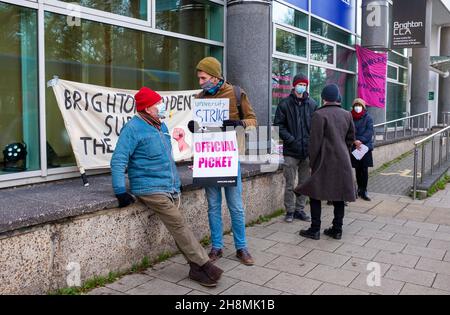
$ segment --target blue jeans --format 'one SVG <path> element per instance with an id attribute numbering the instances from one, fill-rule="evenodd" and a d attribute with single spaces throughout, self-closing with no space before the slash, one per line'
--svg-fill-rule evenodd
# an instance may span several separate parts
<path id="1" fill-rule="evenodd" d="M 240 166 L 239 164 L 237 182 L 237 186 L 229 187 L 224 187 L 227 204 L 230 213 L 232 229 L 234 240 L 236 250 L 242 249 L 247 247 L 245 232 L 245 212 L 242 200 L 242 184 Z M 221 249 L 224 247 L 223 240 L 223 230 L 221 205 L 222 203 L 222 187 L 205 187 L 206 196 L 208 203 L 208 216 L 211 233 L 212 248 Z"/>

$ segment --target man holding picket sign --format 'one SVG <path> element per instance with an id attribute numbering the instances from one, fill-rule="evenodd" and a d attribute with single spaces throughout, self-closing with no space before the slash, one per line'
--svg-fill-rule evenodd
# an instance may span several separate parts
<path id="1" fill-rule="evenodd" d="M 212 248 L 209 254 L 210 260 L 214 261 L 222 257 L 224 244 L 223 239 L 222 208 L 222 187 L 224 187 L 228 208 L 230 212 L 232 229 L 237 258 L 245 265 L 253 265 L 254 261 L 248 250 L 245 232 L 245 212 L 242 200 L 242 181 L 238 156 L 243 154 L 244 146 L 234 147 L 233 143 L 241 143 L 239 136 L 237 142 L 235 130 L 243 130 L 249 127 L 256 127 L 257 123 L 256 116 L 245 92 L 238 87 L 232 85 L 223 79 L 220 62 L 212 57 L 206 57 L 199 62 L 196 68 L 199 84 L 203 91 L 196 97 L 196 101 L 201 100 L 216 101 L 215 107 L 216 111 L 204 111 L 208 114 L 189 122 L 189 129 L 193 132 L 205 131 L 225 131 L 217 142 L 217 136 L 208 136 L 208 132 L 202 134 L 204 141 L 194 146 L 194 162 L 199 164 L 194 166 L 194 183 L 195 181 L 195 172 L 200 168 L 209 168 L 213 177 L 216 170 L 225 170 L 233 174 L 235 164 L 237 171 L 234 179 L 216 178 L 208 185 L 204 185 L 208 204 L 208 216 L 211 233 Z M 220 128 L 214 128 L 216 121 L 220 121 Z M 201 154 L 203 160 L 198 160 L 197 154 Z M 221 105 L 225 110 L 220 112 Z M 196 102 L 200 104 L 208 102 Z M 238 133 L 243 136 L 243 132 Z"/>
<path id="2" fill-rule="evenodd" d="M 143 204 L 156 213 L 173 237 L 179 249 L 188 261 L 190 265 L 189 277 L 200 284 L 209 287 L 216 286 L 223 271 L 212 264 L 206 252 L 186 223 L 179 209 L 180 201 L 180 180 L 173 157 L 170 135 L 166 124 L 161 121 L 164 116 L 163 112 L 166 107 L 160 95 L 148 88 L 143 86 L 135 96 L 137 114 L 122 128 L 114 153 L 111 160 L 112 182 L 114 191 L 119 202 L 119 207 L 125 207 L 134 202 L 133 196 L 127 192 L 125 182 L 125 172 L 127 168 L 131 191 Z"/>

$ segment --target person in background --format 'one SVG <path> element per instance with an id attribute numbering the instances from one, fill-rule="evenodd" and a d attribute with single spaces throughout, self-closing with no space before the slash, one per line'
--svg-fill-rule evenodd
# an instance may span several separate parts
<path id="1" fill-rule="evenodd" d="M 313 114 L 311 125 L 311 135 L 309 147 L 309 153 L 311 172 L 311 177 L 302 185 L 297 186 L 293 191 L 297 194 L 302 194 L 310 197 L 311 217 L 311 225 L 309 229 L 300 231 L 300 236 L 316 240 L 320 239 L 321 217 L 321 200 L 332 200 L 334 207 L 334 218 L 332 227 L 324 230 L 324 234 L 338 240 L 342 237 L 342 228 L 345 208 L 344 201 L 355 201 L 355 194 L 351 164 L 349 152 L 355 139 L 353 121 L 350 113 L 342 108 L 337 102 L 340 95 L 338 86 L 333 83 L 324 87 L 321 94 L 324 105 Z"/>
<path id="2" fill-rule="evenodd" d="M 308 154 L 308 148 L 310 136 L 311 121 L 311 117 L 318 107 L 315 101 L 309 97 L 307 90 L 309 82 L 307 76 L 300 73 L 295 76 L 293 80 L 293 87 L 289 96 L 281 100 L 277 107 L 273 125 L 279 127 L 279 133 L 280 137 L 283 141 L 283 153 L 284 159 L 283 168 L 283 172 L 285 179 L 284 203 L 286 211 L 285 222 L 292 223 L 294 218 L 305 221 L 310 221 L 310 217 L 304 211 L 307 196 L 301 195 L 296 196 L 293 191 L 296 185 L 295 181 L 298 180 L 297 184 L 302 184 L 306 181 L 310 174 Z"/>
<path id="3" fill-rule="evenodd" d="M 372 154 L 373 148 L 373 137 L 374 135 L 373 120 L 366 108 L 366 104 L 364 100 L 360 98 L 356 98 L 353 102 L 353 106 L 351 111 L 355 128 L 355 137 L 356 139 L 353 145 L 353 149 L 360 149 L 361 145 L 367 146 L 369 150 L 363 157 L 361 160 L 357 160 L 351 153 L 351 160 L 353 168 L 355 168 L 358 189 L 357 192 L 358 196 L 367 201 L 371 201 L 367 193 L 368 177 L 368 168 L 373 166 L 373 158 Z"/>
<path id="4" fill-rule="evenodd" d="M 220 268 L 212 264 L 205 250 L 196 238 L 184 219 L 179 209 L 180 201 L 180 180 L 172 154 L 171 139 L 167 126 L 160 120 L 164 117 L 163 112 L 166 107 L 160 95 L 147 87 L 142 87 L 135 96 L 137 114 L 122 128 L 116 147 L 111 159 L 112 185 L 119 203 L 119 207 L 125 207 L 135 202 L 134 196 L 127 192 L 125 181 L 125 173 L 127 169 L 131 191 L 145 206 L 153 211 L 161 220 L 174 239 L 177 246 L 190 264 L 189 278 L 200 284 L 209 287 L 216 286 L 223 272 Z"/>

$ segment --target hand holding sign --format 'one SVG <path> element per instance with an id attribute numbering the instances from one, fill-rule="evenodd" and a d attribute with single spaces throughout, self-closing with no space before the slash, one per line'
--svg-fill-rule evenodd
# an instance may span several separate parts
<path id="1" fill-rule="evenodd" d="M 244 127 L 244 123 L 240 120 L 224 120 L 223 122 L 223 126 L 224 128 L 229 127 L 234 127 L 232 128 L 240 127 L 238 126 Z"/>

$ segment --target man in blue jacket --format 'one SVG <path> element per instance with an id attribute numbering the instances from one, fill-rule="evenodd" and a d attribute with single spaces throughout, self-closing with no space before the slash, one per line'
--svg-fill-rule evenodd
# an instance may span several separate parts
<path id="1" fill-rule="evenodd" d="M 131 191 L 143 204 L 156 213 L 173 237 L 178 247 L 190 264 L 189 278 L 205 286 L 216 286 L 223 271 L 211 263 L 205 250 L 198 241 L 188 226 L 179 210 L 180 186 L 180 180 L 172 154 L 171 139 L 166 125 L 160 119 L 164 118 L 163 113 L 166 107 L 160 95 L 148 88 L 143 86 L 135 96 L 137 114 L 125 125 L 121 131 L 116 147 L 111 160 L 112 180 L 113 188 L 119 203 L 119 207 L 125 207 L 134 202 L 133 196 L 126 191 L 125 178 L 125 170 L 128 169 L 128 175 Z"/>

